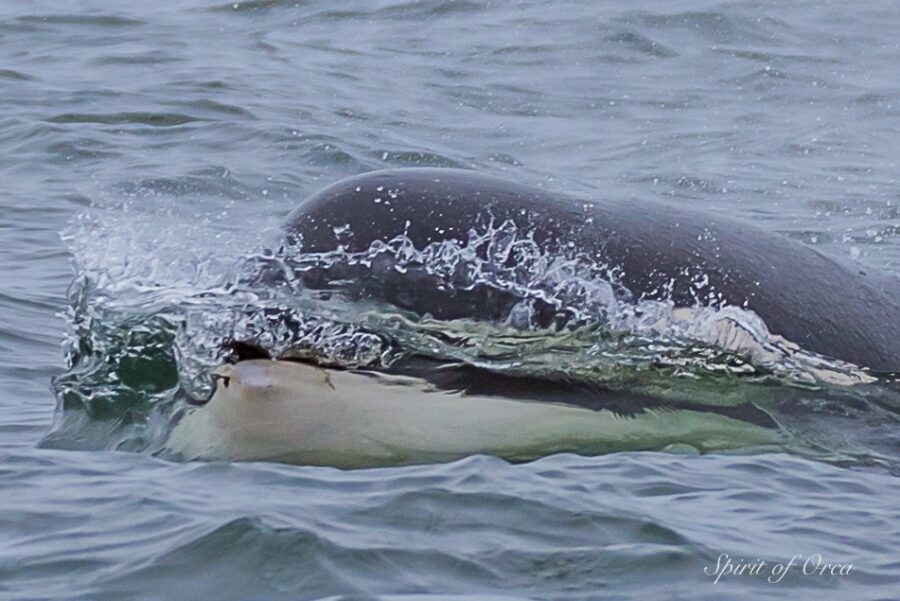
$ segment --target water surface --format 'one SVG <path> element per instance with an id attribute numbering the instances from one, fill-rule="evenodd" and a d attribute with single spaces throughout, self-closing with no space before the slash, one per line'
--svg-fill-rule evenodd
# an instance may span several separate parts
<path id="1" fill-rule="evenodd" d="M 118 427 L 143 419 L 148 396 L 165 397 L 180 375 L 153 361 L 154 349 L 173 347 L 147 319 L 123 348 L 124 369 L 73 374 L 94 413 L 70 425 L 72 451 L 38 447 L 57 407 L 50 380 L 67 370 L 60 344 L 71 331 L 72 303 L 84 297 L 75 275 L 98 274 L 91 306 L 121 316 L 149 316 L 212 287 L 304 197 L 340 178 L 371 169 L 407 166 L 468 167 L 538 186 L 614 200 L 653 199 L 743 219 L 873 269 L 900 273 L 896 149 L 900 128 L 899 15 L 894 3 L 638 2 L 617 6 L 583 2 L 334 2 L 173 0 L 150 6 L 103 2 L 9 2 L 0 7 L 0 171 L 0 262 L 4 275 L 0 292 L 0 595 L 13 599 L 314 599 L 348 595 L 617 599 L 894 598 L 898 581 L 897 392 L 890 383 L 864 392 L 811 393 L 783 411 L 805 435 L 804 453 L 681 455 L 641 452 L 588 458 L 563 454 L 520 466 L 481 456 L 446 465 L 348 472 L 282 465 L 179 464 L 135 452 L 116 452 Z M 715 579 L 706 573 L 723 553 L 749 561 L 786 562 L 797 554 L 855 566 L 846 576 L 806 576 L 797 566 L 777 585 L 752 574 Z M 104 379 L 130 367 L 156 376 L 135 400 L 116 395 L 135 384 Z M 100 341 L 106 323 L 85 324 Z M 216 324 L 197 323 L 190 332 L 211 332 Z M 121 450 L 143 449 L 133 436 Z"/>

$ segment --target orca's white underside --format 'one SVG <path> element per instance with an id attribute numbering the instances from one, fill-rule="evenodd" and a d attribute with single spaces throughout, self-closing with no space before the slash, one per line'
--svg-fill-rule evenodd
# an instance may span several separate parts
<path id="1" fill-rule="evenodd" d="M 653 410 L 630 417 L 568 405 L 437 390 L 421 379 L 363 371 L 331 370 L 303 363 L 252 359 L 219 368 L 217 388 L 209 403 L 185 416 L 171 434 L 167 449 L 187 459 L 274 460 L 305 464 L 353 467 L 447 461 L 474 454 L 490 454 L 513 460 L 526 460 L 558 452 L 600 453 L 613 451 L 661 449 L 680 442 L 704 451 L 773 444 L 778 441 L 771 431 L 717 414 L 684 410 Z"/>

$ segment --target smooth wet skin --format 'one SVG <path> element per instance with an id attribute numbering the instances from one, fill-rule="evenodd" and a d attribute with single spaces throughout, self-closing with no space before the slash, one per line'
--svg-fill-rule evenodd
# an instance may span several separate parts
<path id="1" fill-rule="evenodd" d="M 659 408 L 624 416 L 608 409 L 595 410 L 565 403 L 565 393 L 535 401 L 507 395 L 443 390 L 420 378 L 368 371 L 326 369 L 306 363 L 254 359 L 219 368 L 216 391 L 207 404 L 184 417 L 174 430 L 167 449 L 186 459 L 271 460 L 348 468 L 449 461 L 475 454 L 489 454 L 520 462 L 559 452 L 605 453 L 610 451 L 660 449 L 676 444 L 702 451 L 757 447 L 773 448 L 786 441 L 777 431 L 715 413 Z"/>
<path id="2" fill-rule="evenodd" d="M 289 219 L 285 229 L 290 240 L 302 240 L 302 252 L 329 252 L 341 246 L 348 252 L 364 252 L 376 241 L 384 242 L 405 234 L 419 250 L 441 240 L 467 240 L 469 228 L 512 221 L 519 232 L 527 232 L 550 253 L 572 249 L 608 266 L 636 299 L 673 300 L 678 307 L 714 302 L 744 307 L 760 315 L 772 333 L 780 335 L 807 350 L 879 372 L 900 372 L 900 279 L 850 262 L 829 257 L 808 246 L 738 221 L 690 211 L 671 205 L 645 201 L 614 202 L 566 196 L 463 170 L 445 169 L 399 169 L 368 173 L 338 182 L 304 201 Z M 517 299 L 500 290 L 483 286 L 457 291 L 423 269 L 395 270 L 389 261 L 364 271 L 339 265 L 300 274 L 308 286 L 326 288 L 335 280 L 353 279 L 359 292 L 389 301 L 407 309 L 445 319 L 468 317 L 503 319 Z"/>

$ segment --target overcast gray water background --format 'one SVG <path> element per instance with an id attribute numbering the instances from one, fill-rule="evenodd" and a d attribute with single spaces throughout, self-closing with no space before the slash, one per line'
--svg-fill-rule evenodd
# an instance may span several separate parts
<path id="1" fill-rule="evenodd" d="M 25 0 L 0 4 L 0 490 L 0 599 L 313 599 L 359 594 L 557 599 L 895 599 L 900 597 L 900 483 L 886 469 L 826 464 L 781 454 L 685 456 L 635 452 L 592 458 L 561 455 L 520 466 L 481 456 L 446 465 L 349 472 L 278 465 L 176 464 L 139 454 L 38 449 L 56 407 L 49 380 L 64 369 L 62 351 L 72 251 L 102 259 L 129 250 L 126 264 L 159 276 L 185 256 L 237 257 L 306 196 L 336 179 L 367 170 L 400 166 L 465 166 L 561 191 L 588 192 L 601 199 L 650 198 L 742 218 L 874 268 L 900 274 L 900 191 L 897 184 L 900 117 L 900 7 L 894 2 L 467 2 L 167 1 L 154 3 Z M 706 572 L 720 555 L 785 563 L 795 554 L 855 565 L 847 576 L 808 576 L 797 566 L 777 585 L 751 575 L 724 577 L 717 585 Z M 74 227 L 86 213 L 103 227 Z M 65 230 L 82 236 L 62 242 Z"/>

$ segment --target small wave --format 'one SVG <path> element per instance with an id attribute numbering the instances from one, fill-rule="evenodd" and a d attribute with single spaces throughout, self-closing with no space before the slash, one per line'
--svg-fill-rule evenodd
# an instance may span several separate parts
<path id="1" fill-rule="evenodd" d="M 770 64 L 782 62 L 783 63 L 822 64 L 833 65 L 839 62 L 837 59 L 829 57 L 818 57 L 813 55 L 778 52 L 771 51 L 767 52 L 756 50 L 747 50 L 723 48 L 714 48 L 713 51 L 720 54 L 724 54 L 733 57 L 746 59 L 755 62 Z"/>
<path id="2" fill-rule="evenodd" d="M 718 11 L 687 11 L 669 14 L 662 14 L 643 12 L 634 12 L 622 18 L 623 22 L 659 30 L 686 30 L 712 42 L 724 44 L 753 41 L 771 41 L 777 34 L 789 27 L 785 22 L 772 18 L 760 19 Z"/>
<path id="3" fill-rule="evenodd" d="M 108 159 L 120 156 L 119 152 L 110 149 L 110 146 L 97 140 L 85 138 L 82 138 L 77 140 L 53 143 L 47 146 L 47 151 L 68 161 L 75 160 L 91 160 Z"/>
<path id="4" fill-rule="evenodd" d="M 33 77 L 27 74 L 22 72 L 9 69 L 0 69 L 0 78 L 17 80 L 22 81 L 28 81 L 33 79 Z"/>
<path id="5" fill-rule="evenodd" d="M 146 22 L 138 19 L 129 18 L 106 15 L 91 15 L 66 14 L 62 15 L 46 15 L 24 16 L 18 20 L 25 23 L 63 25 L 89 26 L 102 27 L 138 27 L 146 24 Z"/>
<path id="6" fill-rule="evenodd" d="M 99 57 L 92 62 L 98 65 L 124 65 L 128 66 L 137 65 L 159 65 L 180 62 L 185 60 L 177 57 L 170 56 L 165 53 L 159 52 L 144 53 L 125 55 L 114 55 Z"/>
<path id="7" fill-rule="evenodd" d="M 678 56 L 678 52 L 671 48 L 648 37 L 633 31 L 627 31 L 607 36 L 606 41 L 622 48 L 636 51 L 643 54 L 657 58 L 673 58 Z"/>
<path id="8" fill-rule="evenodd" d="M 301 3 L 297 0 L 241 0 L 218 5 L 207 10 L 212 11 L 239 14 L 253 14 L 279 8 L 294 8 L 299 7 Z"/>
<path id="9" fill-rule="evenodd" d="M 179 113 L 124 112 L 114 113 L 95 114 L 87 113 L 65 113 L 49 118 L 48 122 L 66 124 L 91 123 L 110 125 L 125 125 L 132 124 L 147 125 L 155 127 L 173 127 L 203 120 L 191 116 Z"/>
<path id="10" fill-rule="evenodd" d="M 549 109 L 544 93 L 518 86 L 512 87 L 496 85 L 478 87 L 462 85 L 448 86 L 434 86 L 453 101 L 477 110 L 497 115 L 531 117 L 544 116 L 549 116 L 553 113 Z"/>
<path id="11" fill-rule="evenodd" d="M 180 177 L 146 177 L 122 181 L 115 186 L 115 191 L 128 197 L 163 197 L 210 196 L 239 200 L 249 197 L 251 193 L 249 187 L 239 180 L 232 171 L 224 167 L 209 167 Z"/>
<path id="12" fill-rule="evenodd" d="M 455 159 L 436 153 L 419 150 L 411 150 L 375 149 L 368 154 L 373 158 L 379 160 L 390 166 L 401 167 L 428 167 L 451 168 L 468 168 L 469 166 Z"/>

